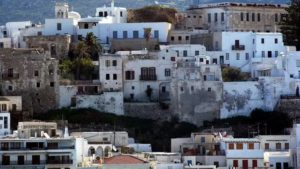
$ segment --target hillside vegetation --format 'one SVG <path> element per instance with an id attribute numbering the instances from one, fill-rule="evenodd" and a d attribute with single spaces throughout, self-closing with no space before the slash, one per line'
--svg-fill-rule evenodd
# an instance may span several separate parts
<path id="1" fill-rule="evenodd" d="M 128 22 L 168 22 L 174 24 L 176 23 L 175 15 L 177 12 L 177 10 L 173 8 L 161 7 L 163 6 L 154 5 L 156 6 L 147 6 L 142 8 L 129 10 L 128 13 Z"/>

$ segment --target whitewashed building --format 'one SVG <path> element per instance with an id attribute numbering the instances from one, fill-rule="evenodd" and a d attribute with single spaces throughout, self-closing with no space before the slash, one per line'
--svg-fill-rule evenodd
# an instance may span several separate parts
<path id="1" fill-rule="evenodd" d="M 221 142 L 222 150 L 223 148 L 226 152 L 226 159 L 227 167 L 240 167 L 247 168 L 252 167 L 250 168 L 260 167 L 264 167 L 264 152 L 260 147 L 260 142 L 258 139 L 252 138 L 247 139 L 241 138 L 224 138 Z"/>

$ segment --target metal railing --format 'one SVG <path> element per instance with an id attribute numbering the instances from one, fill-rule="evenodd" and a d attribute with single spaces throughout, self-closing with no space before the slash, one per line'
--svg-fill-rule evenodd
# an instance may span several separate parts
<path id="1" fill-rule="evenodd" d="M 144 76 L 146 75 L 140 75 L 140 80 L 145 81 L 156 81 L 157 79 L 157 75 L 150 75 Z"/>
<path id="2" fill-rule="evenodd" d="M 245 45 L 232 45 L 232 50 L 245 50 Z"/>

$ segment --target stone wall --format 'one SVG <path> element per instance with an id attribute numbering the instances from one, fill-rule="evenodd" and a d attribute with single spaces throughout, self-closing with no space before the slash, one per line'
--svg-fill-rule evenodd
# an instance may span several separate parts
<path id="1" fill-rule="evenodd" d="M 55 58 L 60 59 L 64 58 L 68 56 L 69 48 L 71 41 L 71 36 L 69 35 L 56 35 L 52 36 L 29 36 L 25 37 L 26 44 L 27 48 L 42 48 L 46 51 L 49 51 L 51 55 L 51 57 Z"/>
<path id="2" fill-rule="evenodd" d="M 136 117 L 141 118 L 157 120 L 169 120 L 172 118 L 171 109 L 166 105 L 168 107 L 162 108 L 162 105 L 157 102 L 142 103 L 134 102 L 126 102 L 128 103 L 124 103 L 124 112 L 126 116 Z"/>
<path id="3" fill-rule="evenodd" d="M 124 114 L 123 103 L 123 92 L 105 92 L 97 94 L 90 95 L 86 94 L 79 94 L 77 93 L 78 89 L 76 88 L 79 86 L 74 86 L 71 85 L 67 86 L 60 86 L 59 89 L 60 98 L 59 103 L 59 108 L 66 107 L 85 108 L 92 108 L 97 110 L 101 112 L 111 113 L 119 115 L 123 115 Z M 72 106 L 72 99 L 73 97 L 76 101 Z"/>
<path id="4" fill-rule="evenodd" d="M 57 74 L 58 70 L 58 61 L 55 59 L 50 57 L 49 53 L 45 53 L 42 49 L 4 49 L 0 51 L 0 68 L 2 75 L 0 81 L 1 87 L 1 91 L 2 95 L 7 96 L 22 96 L 22 100 L 23 110 L 32 113 L 42 113 L 48 111 L 48 110 L 57 108 L 58 102 L 58 83 L 59 75 Z"/>
<path id="5" fill-rule="evenodd" d="M 146 48 L 146 49 L 150 50 L 154 50 L 155 48 L 158 44 L 158 40 L 156 39 L 152 39 L 152 38 L 147 41 L 146 39 L 142 38 L 140 39 L 111 39 L 111 50 L 114 51 L 121 51 L 128 50 L 126 51 L 137 50 L 142 50 Z"/>
<path id="6" fill-rule="evenodd" d="M 296 118 L 296 119 L 300 118 L 300 97 L 294 97 L 288 98 L 289 97 L 280 99 L 275 109 L 277 111 L 283 112 L 288 114 L 291 118 Z"/>

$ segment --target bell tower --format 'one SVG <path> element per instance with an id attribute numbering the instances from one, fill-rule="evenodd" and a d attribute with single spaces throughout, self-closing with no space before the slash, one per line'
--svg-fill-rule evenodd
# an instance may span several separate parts
<path id="1" fill-rule="evenodd" d="M 68 18 L 69 7 L 68 3 L 56 3 L 55 8 L 55 18 L 61 18 L 63 19 Z"/>

